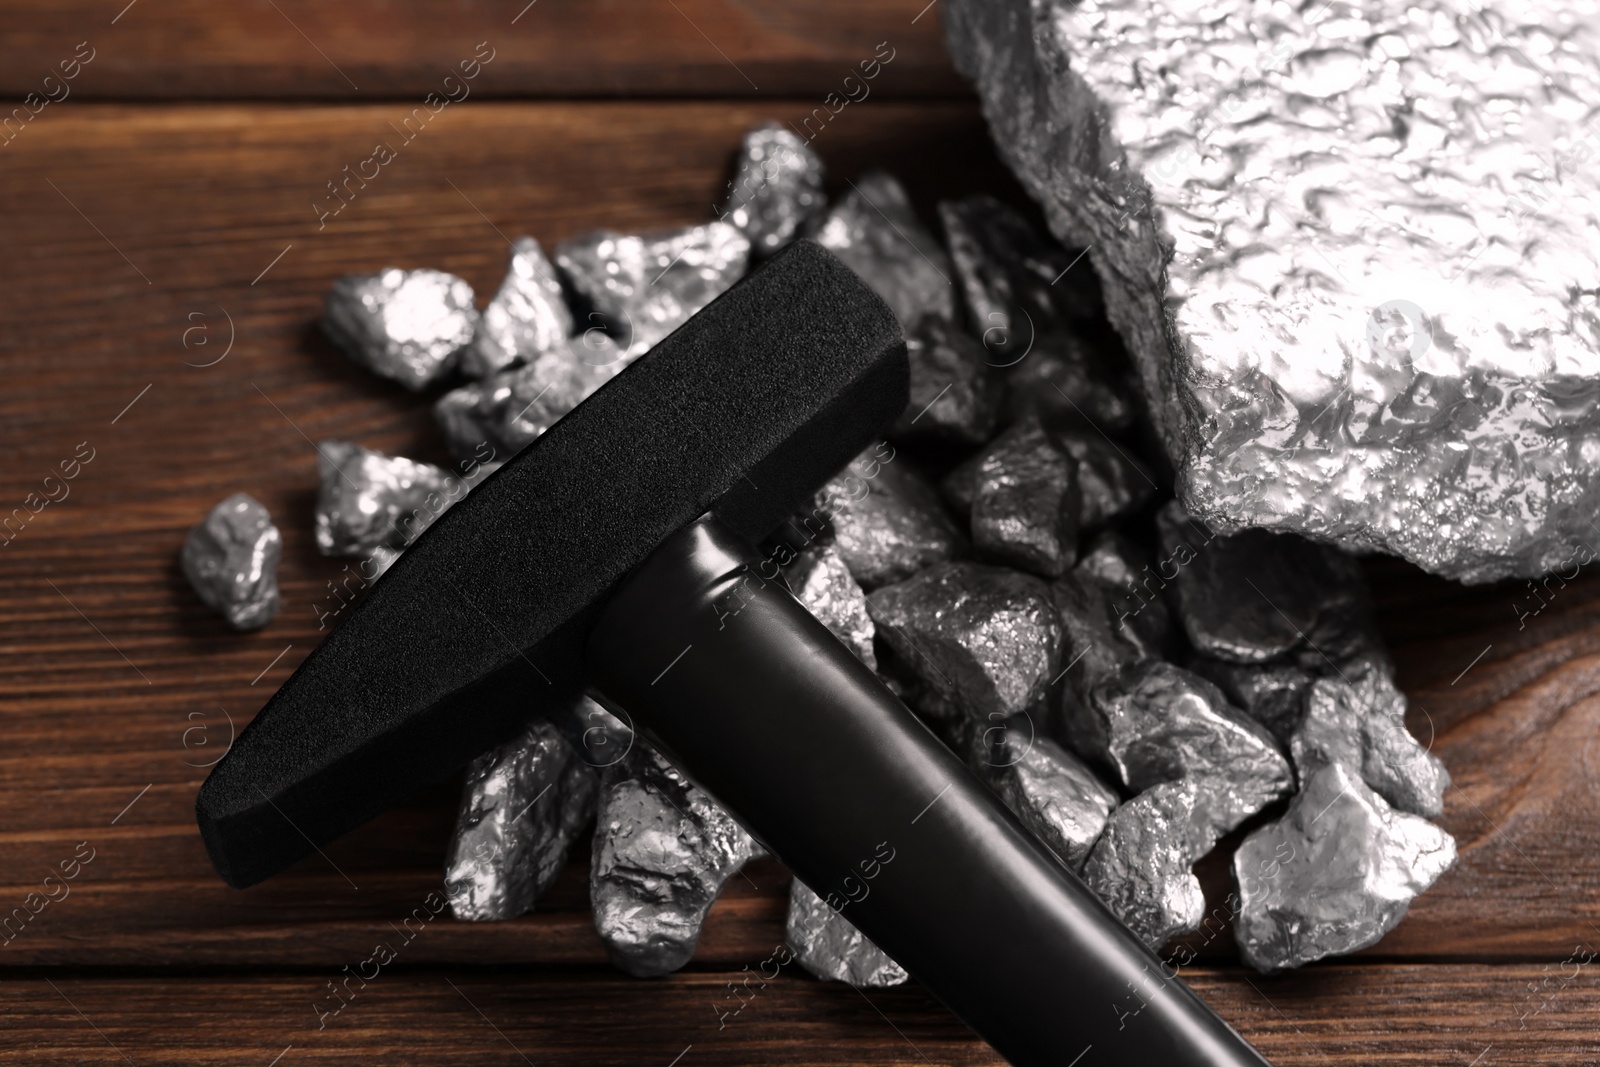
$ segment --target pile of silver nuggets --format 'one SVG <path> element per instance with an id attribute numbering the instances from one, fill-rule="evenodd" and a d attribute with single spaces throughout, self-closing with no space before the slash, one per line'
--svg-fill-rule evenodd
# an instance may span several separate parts
<path id="1" fill-rule="evenodd" d="M 775 535 L 790 589 L 985 780 L 1018 818 L 1152 947 L 1231 922 L 1244 960 L 1267 972 L 1375 944 L 1455 860 L 1454 839 L 1435 825 L 1449 774 L 1405 727 L 1406 702 L 1372 622 L 1359 567 L 1337 549 L 1258 529 L 1221 537 L 1184 513 L 1089 268 L 1016 211 L 983 194 L 939 204 L 943 242 L 924 224 L 893 177 L 869 172 L 828 205 L 821 160 L 789 130 L 767 125 L 747 133 L 718 220 L 662 234 L 595 233 L 556 245 L 552 262 L 531 237 L 515 241 L 506 281 L 480 314 L 467 282 L 439 271 L 395 269 L 342 279 L 329 297 L 325 330 L 359 364 L 417 391 L 456 374 L 469 379 L 437 400 L 435 415 L 465 475 L 337 441 L 322 443 L 316 542 L 325 554 L 359 556 L 374 579 L 443 508 L 766 257 L 802 235 L 822 243 L 862 276 L 902 319 L 911 359 L 911 401 L 900 421 Z M 612 714 L 586 699 L 471 764 L 445 873 L 454 916 L 480 922 L 528 913 L 592 825 L 590 885 L 596 927 L 619 968 L 641 977 L 672 972 L 693 957 L 704 918 L 724 884 L 763 851 L 734 820 Z M 900 984 L 907 973 L 796 879 L 789 894 L 788 941 L 801 965 L 819 977 L 870 987 Z M 1192 868 L 1226 836 L 1234 849 L 1232 890 L 1208 906 Z M 190 558 L 242 540 L 216 517 Z M 227 566 L 215 565 L 215 603 L 227 602 Z M 232 613 L 258 625 L 262 611 Z"/>

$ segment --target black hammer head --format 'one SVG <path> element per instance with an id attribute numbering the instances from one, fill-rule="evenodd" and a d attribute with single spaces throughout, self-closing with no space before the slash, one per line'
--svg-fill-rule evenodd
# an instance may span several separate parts
<path id="1" fill-rule="evenodd" d="M 224 880 L 237 887 L 252 885 L 512 736 L 536 710 L 570 701 L 582 688 L 582 639 L 609 592 L 667 536 L 708 511 L 746 538 L 762 537 L 892 423 L 906 405 L 908 369 L 899 327 L 890 309 L 847 268 L 815 244 L 802 241 L 732 288 L 585 401 L 428 528 L 265 706 L 206 780 L 197 799 L 197 819 L 211 859 Z"/>

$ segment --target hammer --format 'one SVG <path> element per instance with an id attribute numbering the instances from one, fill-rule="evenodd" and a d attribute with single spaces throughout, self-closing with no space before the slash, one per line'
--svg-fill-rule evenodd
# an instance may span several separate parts
<path id="1" fill-rule="evenodd" d="M 561 709 L 583 691 L 628 716 L 643 735 L 785 864 L 1016 1066 L 1120 1063 L 1262 1067 L 1266 1062 L 1163 964 L 784 586 L 775 563 L 753 547 L 896 419 L 908 401 L 908 357 L 895 315 L 857 276 L 817 245 L 801 241 L 740 282 L 582 403 L 428 528 L 265 706 L 207 778 L 196 799 L 199 828 L 217 872 L 233 887 L 253 885 L 518 732 L 531 713 Z M 1123 1012 L 1131 990 L 1145 1007 Z"/>

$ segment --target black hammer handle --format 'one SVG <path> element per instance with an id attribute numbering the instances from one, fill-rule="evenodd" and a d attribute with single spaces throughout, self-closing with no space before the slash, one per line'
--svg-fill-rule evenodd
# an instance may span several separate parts
<path id="1" fill-rule="evenodd" d="M 601 701 L 626 711 L 644 735 L 731 812 L 754 836 L 1012 1063 L 1023 1067 L 1158 1064 L 1168 1067 L 1262 1067 L 1267 1062 L 1161 964 L 862 663 L 789 593 L 772 562 L 707 516 L 669 537 L 615 593 L 589 635 L 585 657 L 590 679 Z M 1132 1015 L 1130 989 L 1145 1006 Z"/>

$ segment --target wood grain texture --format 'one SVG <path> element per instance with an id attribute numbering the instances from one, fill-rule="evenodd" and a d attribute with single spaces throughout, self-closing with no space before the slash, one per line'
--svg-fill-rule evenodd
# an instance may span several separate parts
<path id="1" fill-rule="evenodd" d="M 476 103 L 447 107 L 336 215 L 319 221 L 315 202 L 410 113 L 403 104 L 131 106 L 74 102 L 49 110 L 0 156 L 9 212 L 0 237 L 0 359 L 8 378 L 0 397 L 0 519 L 22 507 L 24 524 L 0 550 L 0 911 L 16 907 L 84 840 L 96 851 L 65 899 L 49 905 L 1 949 L 0 1048 L 16 1047 L 15 1063 L 122 1062 L 37 974 L 48 974 L 136 1062 L 265 1063 L 311 1024 L 305 1047 L 330 1062 L 521 1062 L 444 981 L 453 980 L 536 1062 L 657 1062 L 684 1048 L 730 1063 L 924 1063 L 857 993 L 787 978 L 728 1035 L 699 1039 L 724 972 L 759 964 L 782 936 L 784 870 L 768 861 L 731 883 L 706 928 L 696 973 L 650 983 L 615 977 L 588 922 L 583 861 L 566 871 L 537 914 L 506 924 L 436 923 L 406 951 L 405 967 L 451 969 L 392 975 L 346 1026 L 317 1032 L 308 997 L 344 965 L 358 961 L 438 884 L 454 786 L 436 785 L 281 877 L 240 894 L 212 875 L 193 825 L 192 799 L 209 763 L 314 644 L 343 563 L 318 556 L 309 535 L 317 475 L 310 441 L 336 435 L 429 461 L 449 462 L 423 398 L 376 380 L 330 349 L 313 329 L 325 292 L 339 274 L 391 264 L 453 269 L 487 296 L 503 273 L 508 237 L 530 232 L 546 243 L 601 225 L 628 231 L 708 218 L 739 134 L 757 120 L 799 121 L 811 105 L 798 101 Z M 1544 982 L 1577 947 L 1599 948 L 1600 826 L 1594 747 L 1600 715 L 1600 577 L 1551 590 L 1537 617 L 1522 583 L 1463 590 L 1386 559 L 1367 567 L 1418 732 L 1455 774 L 1443 824 L 1459 839 L 1462 859 L 1389 938 L 1362 955 L 1271 982 L 1225 967 L 1196 973 L 1201 989 L 1280 1062 L 1468 1063 L 1492 1042 L 1488 1063 L 1576 1063 L 1592 1058 L 1593 975 L 1584 968 L 1525 1032 L 1526 984 Z M 939 198 L 981 188 L 1021 196 L 994 160 L 973 104 L 876 100 L 848 108 L 815 140 L 838 184 L 870 165 L 899 166 L 925 216 Z M 241 489 L 266 502 L 285 534 L 280 617 L 261 634 L 234 635 L 198 603 L 175 568 L 183 533 L 223 496 Z M 995 1061 L 920 992 L 872 996 L 933 1062 Z M 29 495 L 85 442 L 94 452 L 64 498 L 32 513 Z M 1225 936 L 1207 949 L 1212 965 L 1231 958 Z M 142 977 L 70 970 L 141 967 Z M 1207 884 L 1218 895 L 1226 872 L 1212 863 Z"/>
<path id="2" fill-rule="evenodd" d="M 359 0 L 334 5 L 306 0 L 240 0 L 221 5 L 202 0 L 20 0 L 6 5 L 0 43 L 0 94 L 13 101 L 32 91 L 56 99 L 158 99 L 295 98 L 355 102 L 459 90 L 441 84 L 486 42 L 494 57 L 469 88 L 479 96 L 799 96 L 819 102 L 841 86 L 864 59 L 894 55 L 867 91 L 882 96 L 969 96 L 971 89 L 949 64 L 936 3 L 925 0 L 821 0 L 803 5 L 774 0 L 460 0 L 445 4 L 408 0 Z M 87 40 L 92 60 L 65 86 L 42 83 Z"/>
<path id="3" fill-rule="evenodd" d="M 409 1065 L 721 1065 L 778 1064 L 802 1067 L 867 1064 L 900 1067 L 1000 1065 L 1002 1061 L 917 986 L 863 992 L 789 973 L 740 989 L 741 1011 L 728 985 L 739 973 L 694 970 L 647 982 L 590 969 L 417 971 L 397 964 L 336 1000 L 327 983 L 343 979 L 342 968 L 271 976 L 113 977 L 62 974 L 0 981 L 0 1011 L 7 1020 L 0 1061 L 34 1065 L 160 1063 L 264 1067 L 281 1053 L 283 1066 L 382 1062 Z M 1345 966 L 1322 966 L 1288 978 L 1268 979 L 1233 969 L 1196 969 L 1184 977 L 1278 1067 L 1381 1063 L 1416 1067 L 1580 1064 L 1600 1057 L 1600 992 L 1591 975 L 1532 966 L 1440 965 Z M 1063 1005 L 1063 1010 L 1129 1012 L 1135 1003 Z M 1082 1063 L 1119 1064 L 1114 1048 L 1096 1048 Z"/>

